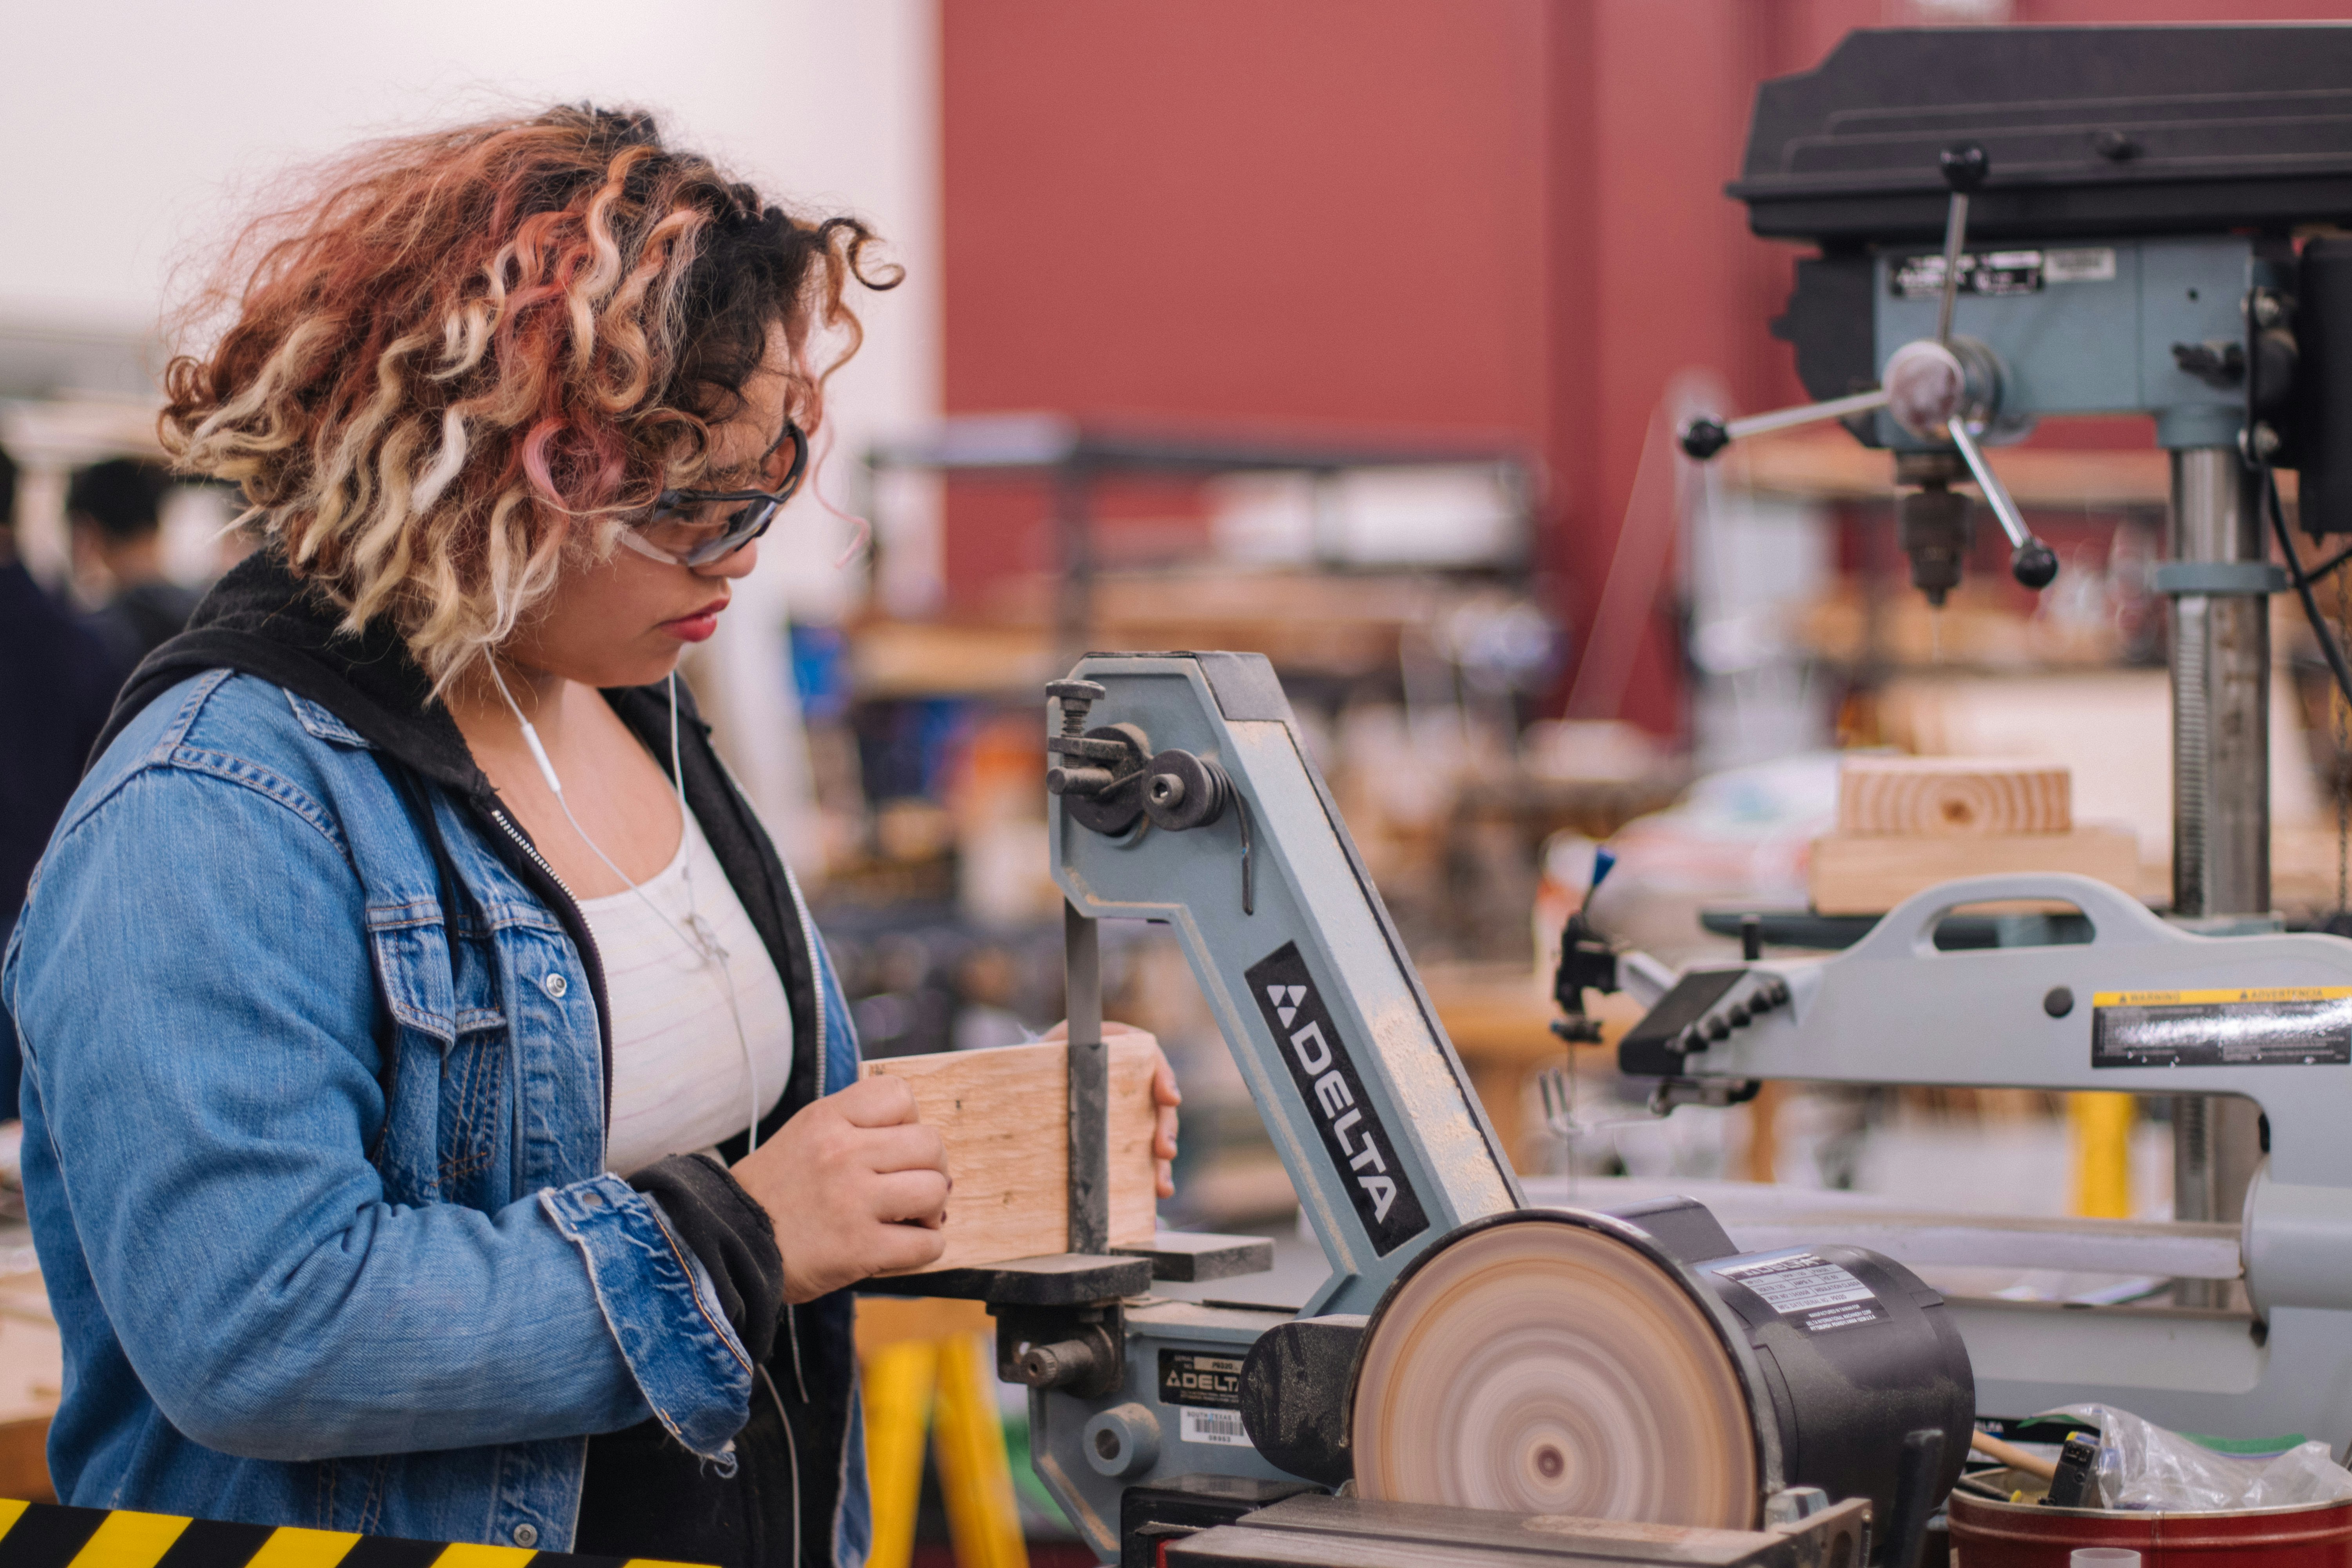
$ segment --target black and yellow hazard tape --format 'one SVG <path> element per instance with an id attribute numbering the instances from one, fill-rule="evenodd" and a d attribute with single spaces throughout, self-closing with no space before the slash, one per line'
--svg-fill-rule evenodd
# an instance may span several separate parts
<path id="1" fill-rule="evenodd" d="M 315 1530 L 196 1520 L 185 1517 L 0 1500 L 0 1568 L 685 1568 L 660 1560 L 559 1553 L 523 1547 L 423 1542 Z"/>

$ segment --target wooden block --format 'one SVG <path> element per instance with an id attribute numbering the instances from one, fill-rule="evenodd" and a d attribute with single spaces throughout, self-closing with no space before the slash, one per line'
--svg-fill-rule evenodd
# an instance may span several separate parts
<path id="1" fill-rule="evenodd" d="M 865 1075 L 902 1077 L 915 1091 L 921 1121 L 943 1132 L 954 1187 L 948 1205 L 947 1251 L 932 1268 L 969 1267 L 1067 1251 L 1067 1051 L 1058 1042 L 876 1059 L 865 1065 Z M 1113 1246 L 1147 1246 L 1157 1232 L 1151 1079 L 1158 1055 L 1151 1036 L 1131 1030 L 1109 1037 L 1109 1237 Z"/>
<path id="2" fill-rule="evenodd" d="M 2042 762 L 1970 758 L 1856 755 L 1841 760 L 1837 829 L 1841 836 L 1941 837 L 2059 834 L 2071 831 L 2071 771 L 2063 764 Z"/>
<path id="3" fill-rule="evenodd" d="M 2093 825 L 2066 833 L 1930 837 L 1826 837 L 1812 841 L 1808 878 L 1812 907 L 1820 914 L 1881 914 L 1929 886 L 1964 877 L 2024 871 L 2070 872 L 2094 877 L 2137 897 L 2139 874 L 2137 837 L 2126 828 Z"/>

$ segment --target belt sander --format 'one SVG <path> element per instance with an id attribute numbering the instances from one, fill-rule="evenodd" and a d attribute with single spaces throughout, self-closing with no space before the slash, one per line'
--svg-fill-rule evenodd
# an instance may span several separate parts
<path id="1" fill-rule="evenodd" d="M 877 1281 L 880 1289 L 986 1300 L 997 1321 L 1000 1373 L 1028 1385 L 1035 1469 L 1100 1556 L 1129 1563 L 1621 1562 L 1848 1563 L 1917 1531 L 1960 1469 L 1975 1410 L 1970 1363 L 1938 1296 L 1896 1262 L 1858 1247 L 1828 1246 L 1740 1255 L 1706 1208 L 1684 1198 L 1610 1212 L 1529 1208 L 1314 763 L 1271 667 L 1252 653 L 1091 655 L 1048 691 L 1049 812 L 1054 872 L 1066 897 L 1070 979 L 1070 1250 L 1065 1255 Z M 1202 1280 L 1266 1267 L 1271 1247 L 1256 1239 L 1163 1234 L 1146 1248 L 1108 1247 L 1097 921 L 1157 921 L 1176 932 L 1328 1258 L 1330 1275 L 1297 1311 L 1159 1298 L 1154 1279 Z"/>

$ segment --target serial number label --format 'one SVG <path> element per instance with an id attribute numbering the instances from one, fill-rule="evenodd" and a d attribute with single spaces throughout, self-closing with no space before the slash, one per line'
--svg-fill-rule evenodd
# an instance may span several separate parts
<path id="1" fill-rule="evenodd" d="M 1254 1448 L 1238 1412 L 1187 1407 L 1180 1408 L 1180 1437 L 1181 1441 Z"/>
<path id="2" fill-rule="evenodd" d="M 1239 1411 L 1243 1358 L 1167 1349 L 1159 1351 L 1160 1397 L 1162 1404 Z"/>
<path id="3" fill-rule="evenodd" d="M 1755 1293 L 1775 1312 L 1809 1334 L 1883 1321 L 1888 1316 L 1871 1289 L 1850 1271 L 1809 1251 L 1791 1250 L 1707 1267 L 1709 1271 L 1735 1281 Z"/>
<path id="4" fill-rule="evenodd" d="M 2352 1064 L 2352 987 L 2278 987 L 2262 988 L 2095 993 L 2091 1066 L 2104 1068 Z"/>
<path id="5" fill-rule="evenodd" d="M 1958 293 L 1991 297 L 2034 294 L 2051 284 L 2114 281 L 2117 274 L 2116 251 L 2110 247 L 2049 249 L 2021 249 L 1963 254 L 1958 258 Z M 1944 259 L 1940 252 L 1906 258 L 1895 264 L 1889 278 L 1894 296 L 1907 300 L 1933 300 L 1941 295 L 1945 279 Z"/>

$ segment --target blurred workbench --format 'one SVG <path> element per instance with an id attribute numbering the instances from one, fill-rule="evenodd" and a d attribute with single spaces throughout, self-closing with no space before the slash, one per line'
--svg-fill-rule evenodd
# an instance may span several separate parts
<path id="1" fill-rule="evenodd" d="M 0 1226 L 0 1498 L 35 1501 L 56 1500 L 46 1462 L 46 1444 L 50 1420 L 58 1406 L 62 1385 L 62 1346 L 40 1275 L 34 1265 L 29 1232 L 21 1226 Z"/>

